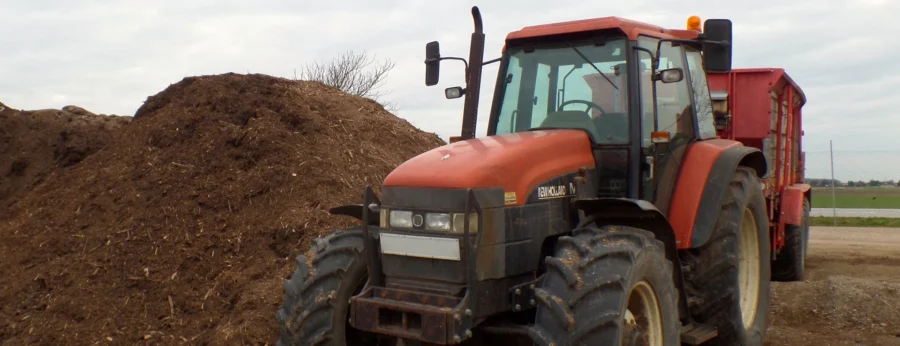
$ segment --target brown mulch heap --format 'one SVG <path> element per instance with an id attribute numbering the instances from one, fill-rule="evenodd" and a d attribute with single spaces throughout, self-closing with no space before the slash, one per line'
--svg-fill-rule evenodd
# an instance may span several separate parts
<path id="1" fill-rule="evenodd" d="M 0 219 L 4 218 L 14 203 L 19 200 L 53 171 L 75 165 L 88 156 L 104 147 L 110 140 L 114 131 L 130 121 L 131 117 L 95 115 L 76 106 L 68 106 L 61 110 L 52 109 L 29 111 L 17 110 L 0 103 Z"/>
<path id="2" fill-rule="evenodd" d="M 346 217 L 329 216 L 326 210 L 337 205 L 360 202 L 364 185 L 377 186 L 396 165 L 443 142 L 436 135 L 422 132 L 370 100 L 354 97 L 318 83 L 294 81 L 266 76 L 228 74 L 187 78 L 148 99 L 132 122 L 118 131 L 108 146 L 67 170 L 55 171 L 16 205 L 9 222 L 0 225 L 0 339 L 7 344 L 271 344 L 277 336 L 275 314 L 282 299 L 282 284 L 294 268 L 293 255 L 306 250 L 314 237 L 356 221 Z"/>

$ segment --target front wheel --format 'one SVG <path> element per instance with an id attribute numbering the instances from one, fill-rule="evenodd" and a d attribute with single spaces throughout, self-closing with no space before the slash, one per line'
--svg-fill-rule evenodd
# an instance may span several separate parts
<path id="1" fill-rule="evenodd" d="M 336 231 L 324 238 L 318 239 L 312 249 L 305 254 L 297 257 L 297 268 L 290 279 L 284 283 L 285 297 L 283 306 L 275 316 L 281 328 L 277 346 L 321 345 L 338 346 L 365 345 L 381 345 L 372 335 L 353 328 L 348 322 L 349 298 L 361 292 L 368 280 L 367 269 L 363 255 L 363 232 L 358 229 Z"/>
<path id="2" fill-rule="evenodd" d="M 535 324 L 531 330 L 531 337 L 540 345 L 610 345 L 649 346 L 680 345 L 680 339 L 676 291 L 672 278 L 672 263 L 666 258 L 662 242 L 655 239 L 652 233 L 635 228 L 616 226 L 584 227 L 573 231 L 573 235 L 560 237 L 554 256 L 546 259 L 547 274 L 541 287 L 536 290 L 537 306 Z"/>

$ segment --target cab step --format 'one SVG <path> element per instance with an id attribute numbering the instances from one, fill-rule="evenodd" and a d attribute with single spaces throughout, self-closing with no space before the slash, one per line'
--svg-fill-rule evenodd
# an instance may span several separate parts
<path id="1" fill-rule="evenodd" d="M 681 339 L 682 343 L 690 345 L 700 345 L 718 336 L 718 332 L 716 328 L 708 325 L 696 324 L 685 326 L 682 330 Z"/>

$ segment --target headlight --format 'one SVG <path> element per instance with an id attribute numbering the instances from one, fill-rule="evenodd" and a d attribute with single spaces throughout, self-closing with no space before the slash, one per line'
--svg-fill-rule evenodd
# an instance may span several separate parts
<path id="1" fill-rule="evenodd" d="M 412 228 L 412 217 L 413 213 L 410 211 L 405 211 L 391 210 L 389 219 L 391 227 Z"/>
<path id="2" fill-rule="evenodd" d="M 456 233 L 463 234 L 465 229 L 465 214 L 457 213 L 452 214 L 453 220 L 453 226 L 452 224 L 453 232 Z M 470 234 L 474 234 L 478 233 L 478 218 L 477 213 L 469 213 L 469 228 Z"/>
<path id="3" fill-rule="evenodd" d="M 389 226 L 388 222 L 389 218 L 389 210 L 385 208 L 381 208 L 380 211 L 380 228 L 388 228 Z"/>
<path id="4" fill-rule="evenodd" d="M 450 214 L 442 213 L 427 213 L 425 219 L 425 229 L 433 231 L 449 231 L 451 228 L 451 219 Z"/>
<path id="5" fill-rule="evenodd" d="M 465 214 L 459 213 L 425 213 L 424 219 L 421 214 L 415 215 L 412 211 L 392 210 L 383 209 L 381 211 L 381 228 L 393 227 L 398 228 L 423 228 L 429 231 L 439 231 L 463 234 L 465 226 Z M 469 213 L 470 231 L 471 235 L 479 232 L 477 213 Z"/>

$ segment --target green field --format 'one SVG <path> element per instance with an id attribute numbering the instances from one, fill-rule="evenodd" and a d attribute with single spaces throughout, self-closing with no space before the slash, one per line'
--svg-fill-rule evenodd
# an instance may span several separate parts
<path id="1" fill-rule="evenodd" d="M 835 203 L 837 208 L 860 208 L 883 209 L 900 209 L 900 188 L 896 187 L 840 187 L 835 189 Z M 812 208 L 832 208 L 832 192 L 830 188 L 813 188 Z"/>
<path id="2" fill-rule="evenodd" d="M 834 220 L 830 217 L 810 217 L 810 226 L 834 226 L 836 220 L 836 226 L 841 227 L 900 227 L 900 218 L 863 217 L 839 217 Z"/>

